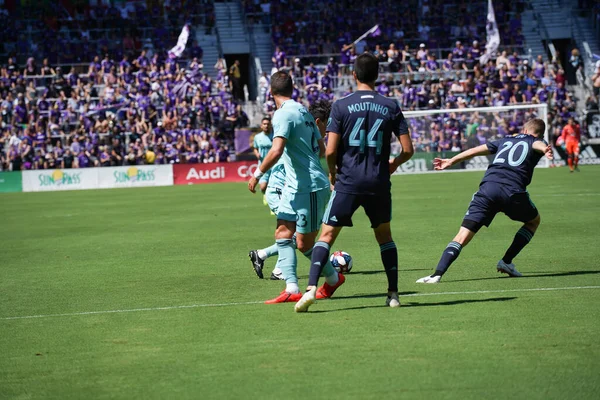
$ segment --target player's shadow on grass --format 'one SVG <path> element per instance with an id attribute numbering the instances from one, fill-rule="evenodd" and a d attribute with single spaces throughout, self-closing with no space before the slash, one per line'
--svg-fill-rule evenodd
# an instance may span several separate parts
<path id="1" fill-rule="evenodd" d="M 433 306 L 438 306 L 455 305 L 472 303 L 493 302 L 500 302 L 513 300 L 518 297 L 500 297 L 498 298 L 493 298 L 474 300 L 475 299 L 461 300 L 457 300 L 440 302 L 430 303 L 421 303 L 411 302 L 403 303 L 401 297 L 401 307 L 410 307 Z"/>
<path id="2" fill-rule="evenodd" d="M 360 294 L 349 296 L 335 296 L 330 299 L 335 300 L 348 299 L 365 298 L 377 298 L 379 297 L 384 298 L 386 294 L 380 293 L 374 293 L 372 294 Z M 401 292 L 400 291 L 399 296 L 414 294 L 418 293 L 419 292 L 411 291 L 407 291 L 405 292 Z"/>
<path id="3" fill-rule="evenodd" d="M 426 306 L 424 307 L 437 306 L 451 306 L 456 305 L 473 303 L 496 302 L 500 302 L 513 300 L 518 297 L 501 297 L 497 298 L 481 299 L 477 300 L 471 299 L 447 301 L 430 303 L 404 302 L 403 301 L 402 297 L 400 297 L 401 303 L 401 308 L 414 307 L 419 307 Z M 385 304 L 378 304 L 380 305 L 362 306 L 348 307 L 336 309 L 328 310 L 316 310 L 310 312 L 312 313 L 321 313 L 345 311 L 387 307 Z M 381 298 L 381 295 L 376 296 Z"/>
<path id="4" fill-rule="evenodd" d="M 600 270 L 591 271 L 590 270 L 586 271 L 572 271 L 553 273 L 541 273 L 525 274 L 517 279 L 529 278 L 552 277 L 563 277 L 570 276 L 585 275 L 600 274 Z M 508 276 L 504 275 L 499 277 L 497 276 L 493 277 L 477 278 L 458 280 L 446 281 L 449 282 L 465 282 L 470 281 L 489 280 L 503 278 L 512 278 Z"/>
<path id="5" fill-rule="evenodd" d="M 380 270 L 373 270 L 361 271 L 351 272 L 347 274 L 351 276 L 354 275 L 363 275 L 382 274 L 386 272 L 382 269 Z M 431 268 L 423 268 L 405 269 L 401 268 L 400 270 L 399 268 L 399 273 L 415 271 L 431 271 Z"/>
<path id="6" fill-rule="evenodd" d="M 381 269 L 383 270 L 373 270 L 361 271 L 351 272 L 347 273 L 348 276 L 359 275 L 365 275 L 384 274 L 385 270 Z M 431 268 L 418 268 L 414 269 L 400 269 L 399 272 L 401 273 L 405 272 L 418 271 L 431 271 Z M 308 279 L 308 275 L 298 275 L 298 278 L 304 279 Z"/>

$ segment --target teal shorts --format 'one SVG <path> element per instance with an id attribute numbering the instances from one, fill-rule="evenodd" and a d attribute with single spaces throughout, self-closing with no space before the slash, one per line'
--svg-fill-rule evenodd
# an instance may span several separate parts
<path id="1" fill-rule="evenodd" d="M 268 186 L 265 192 L 265 197 L 268 205 L 271 211 L 275 214 L 277 214 L 282 194 L 282 189 Z"/>
<path id="2" fill-rule="evenodd" d="M 271 175 L 271 170 L 270 170 L 263 174 L 262 176 L 259 180 L 259 184 L 266 183 L 268 182 Z"/>
<path id="3" fill-rule="evenodd" d="M 293 193 L 284 188 L 278 210 L 277 217 L 282 220 L 296 222 L 296 232 L 304 234 L 318 231 L 330 196 L 330 189 L 326 188 L 310 193 Z"/>

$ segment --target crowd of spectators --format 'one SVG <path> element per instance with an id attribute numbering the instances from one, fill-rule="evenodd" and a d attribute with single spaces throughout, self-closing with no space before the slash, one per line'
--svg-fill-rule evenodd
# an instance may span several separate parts
<path id="1" fill-rule="evenodd" d="M 202 71 L 203 65 L 195 58 L 184 67 L 173 60 L 165 59 L 155 55 L 150 57 L 144 51 L 130 62 L 126 55 L 118 64 L 107 55 L 100 61 L 98 56 L 90 63 L 88 73 L 80 75 L 74 71 L 65 74 L 45 60 L 40 71 L 30 71 L 33 61 L 22 67 L 11 61 L 0 70 L 0 147 L 6 150 L 0 153 L 0 163 L 3 169 L 53 168 L 62 165 L 65 154 L 75 157 L 75 162 L 65 165 L 82 167 L 128 165 L 144 163 L 216 162 L 230 160 L 229 149 L 233 144 L 235 127 L 248 126 L 248 118 L 231 95 L 222 61 L 216 64 L 218 80 L 214 81 Z M 149 151 L 152 157 L 145 157 Z"/>
<path id="2" fill-rule="evenodd" d="M 413 49 L 422 42 L 430 49 L 449 48 L 458 40 L 466 44 L 485 39 L 486 30 L 487 0 L 468 0 L 412 0 L 399 2 L 392 0 L 364 0 L 359 5 L 350 0 L 310 0 L 299 2 L 273 0 L 270 6 L 273 47 L 278 46 L 285 54 L 295 57 L 308 55 L 313 56 L 342 52 L 341 64 L 346 64 L 347 46 L 377 23 L 381 29 L 381 36 L 374 38 L 368 38 L 358 44 L 357 53 L 362 53 L 365 45 L 373 50 L 376 43 L 394 43 L 397 49 L 403 49 L 407 45 Z M 525 4 L 524 0 L 495 0 L 494 5 L 496 18 L 500 31 L 502 43 L 512 48 L 523 47 L 524 38 L 521 31 L 521 17 Z M 287 57 L 282 62 L 290 61 Z"/>
<path id="3" fill-rule="evenodd" d="M 547 104 L 549 108 L 549 120 L 552 132 L 561 129 L 567 119 L 575 114 L 576 104 L 572 94 L 567 90 L 565 70 L 558 60 L 548 61 L 539 56 L 532 62 L 515 51 L 501 50 L 498 55 L 482 65 L 479 61 L 482 51 L 478 43 L 474 42 L 467 48 L 459 40 L 443 60 L 437 60 L 424 43 L 415 51 L 409 48 L 399 51 L 391 44 L 386 51 L 376 44 L 373 53 L 380 58 L 382 71 L 375 88 L 381 95 L 397 98 L 404 111 L 454 109 L 530 104 Z M 450 113 L 421 116 L 409 119 L 413 137 L 417 151 L 458 151 L 489 140 L 518 132 L 526 119 L 536 114 L 533 108 L 506 112 Z M 350 69 L 344 69 L 333 56 L 326 65 L 314 65 L 302 66 L 302 59 L 296 59 L 291 67 L 282 66 L 295 78 L 294 98 L 308 105 L 320 99 L 332 100 L 352 92 Z M 274 111 L 275 105 L 268 91 L 268 78 L 265 73 L 258 84 L 265 97 L 264 110 L 268 115 Z M 276 60 L 281 49 L 277 48 L 273 56 Z M 356 53 L 352 50 L 351 62 Z"/>
<path id="4" fill-rule="evenodd" d="M 202 50 L 193 38 L 193 30 L 186 50 L 181 58 L 170 59 L 166 51 L 174 45 L 184 24 L 203 25 L 209 31 L 214 24 L 214 6 L 212 0 L 193 2 L 171 0 L 163 2 L 133 1 L 118 3 L 99 0 L 68 10 L 70 18 L 61 18 L 61 11 L 45 4 L 39 8 L 23 6 L 0 13 L 2 35 L 8 39 L 0 43 L 8 57 L 0 60 L 0 151 L 0 170 L 110 166 L 145 164 L 221 162 L 231 161 L 235 128 L 248 125 L 249 120 L 233 96 L 224 60 L 217 61 L 214 81 L 205 71 L 214 67 L 202 65 Z"/>
<path id="5" fill-rule="evenodd" d="M 70 27 L 53 32 L 60 40 L 85 28 L 76 23 L 92 16 L 106 16 L 96 22 L 102 31 L 129 32 L 121 26 L 126 18 L 140 18 L 141 25 L 152 26 L 153 16 L 171 23 L 151 29 L 166 29 L 165 34 L 153 35 L 151 46 L 131 47 L 110 48 L 100 45 L 101 39 L 90 37 L 103 53 L 74 52 L 91 60 L 85 71 L 63 70 L 55 65 L 52 58 L 40 59 L 11 57 L 0 71 L 1 145 L 7 150 L 0 155 L 0 164 L 4 169 L 102 166 L 149 163 L 213 162 L 230 160 L 234 128 L 248 125 L 248 118 L 232 95 L 224 63 L 220 60 L 215 67 L 218 71 L 215 82 L 203 73 L 202 50 L 193 42 L 181 60 L 161 57 L 175 40 L 181 24 L 200 11 L 214 19 L 212 1 L 201 2 L 183 12 L 180 6 L 186 2 L 163 2 L 160 7 L 130 1 L 121 7 L 103 7 L 101 0 L 98 7 L 77 10 Z M 551 107 L 548 117 L 552 134 L 561 129 L 564 121 L 575 114 L 575 101 L 567 89 L 564 69 L 559 60 L 529 59 L 521 53 L 520 14 L 523 10 L 523 1 L 495 1 L 496 17 L 503 40 L 502 50 L 485 65 L 478 62 L 484 51 L 486 1 L 422 0 L 422 8 L 415 7 L 416 2 L 366 1 L 357 11 L 349 1 L 316 1 L 296 2 L 245 0 L 243 5 L 247 14 L 257 19 L 268 14 L 273 22 L 274 68 L 287 70 L 295 79 L 294 99 L 309 105 L 317 100 L 333 100 L 352 92 L 351 66 L 356 56 L 366 50 L 373 52 L 381 61 L 381 74 L 375 88 L 380 94 L 398 99 L 404 111 L 448 109 L 546 103 Z M 525 120 L 535 114 L 535 108 L 507 112 L 452 112 L 408 118 L 417 151 L 458 151 L 491 139 L 518 132 Z M 261 99 L 267 116 L 275 111 L 275 104 L 268 91 L 270 77 L 265 72 L 259 81 Z M 378 22 L 382 28 L 380 34 L 355 45 L 350 42 Z M 109 21 L 117 9 L 121 19 L 119 25 Z M 328 62 L 320 64 L 318 54 L 326 54 Z M 18 50 L 20 36 L 14 38 Z"/>
<path id="6" fill-rule="evenodd" d="M 552 135 L 561 129 L 568 118 L 575 115 L 576 103 L 567 86 L 566 68 L 558 60 L 545 60 L 540 56 L 534 59 L 524 55 L 521 15 L 525 7 L 525 1 L 494 1 L 494 8 L 502 45 L 497 55 L 483 65 L 478 61 L 485 52 L 487 1 L 454 1 L 428 0 L 399 2 L 366 0 L 358 10 L 351 1 L 309 1 L 295 3 L 271 1 L 271 14 L 273 23 L 272 38 L 275 51 L 272 60 L 275 68 L 288 70 L 295 80 L 294 98 L 308 105 L 319 99 L 334 99 L 352 92 L 351 67 L 357 55 L 365 51 L 372 51 L 380 59 L 381 73 L 375 88 L 381 95 L 397 98 L 405 111 L 451 109 L 546 103 L 549 107 L 548 119 Z M 505 112 L 453 112 L 408 118 L 417 151 L 459 151 L 489 140 L 518 132 L 527 119 L 538 114 L 534 108 Z M 264 112 L 273 113 L 275 105 L 268 92 L 268 78 L 265 73 L 258 84 L 264 99 Z M 377 23 L 381 30 L 356 44 L 352 42 Z"/>
<path id="7" fill-rule="evenodd" d="M 51 64 L 59 64 L 88 63 L 95 55 L 109 53 L 119 60 L 124 54 L 139 52 L 145 48 L 164 49 L 173 46 L 183 26 L 188 23 L 191 27 L 203 26 L 210 34 L 215 24 L 215 17 L 213 0 L 186 1 L 182 0 L 160 1 L 126 1 L 120 2 L 101 0 L 81 2 L 9 2 L 14 5 L 9 9 L 8 2 L 0 12 L 0 54 L 11 55 L 17 63 L 24 63 L 29 56 L 33 55 L 39 59 L 48 58 Z M 63 4 L 76 4 L 66 9 Z M 191 56 L 201 57 L 200 53 Z"/>

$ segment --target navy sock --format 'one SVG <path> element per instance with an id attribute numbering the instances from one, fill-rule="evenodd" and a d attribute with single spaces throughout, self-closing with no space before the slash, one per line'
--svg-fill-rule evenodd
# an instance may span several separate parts
<path id="1" fill-rule="evenodd" d="M 327 262 L 329 257 L 330 247 L 327 243 L 319 241 L 314 246 L 312 251 L 311 260 L 311 265 L 309 275 L 308 286 L 317 286 L 319 278 Z"/>
<path id="2" fill-rule="evenodd" d="M 458 242 L 452 241 L 448 245 L 444 251 L 433 275 L 434 276 L 442 276 L 447 270 L 450 266 L 458 257 L 462 249 L 462 245 Z"/>
<path id="3" fill-rule="evenodd" d="M 398 258 L 396 244 L 392 241 L 387 243 L 380 245 L 381 258 L 383 263 L 387 278 L 388 282 L 388 291 L 394 292 L 398 292 Z"/>
<path id="4" fill-rule="evenodd" d="M 532 232 L 528 229 L 523 226 L 519 230 L 515 236 L 513 241 L 511 245 L 506 252 L 502 260 L 509 265 L 513 260 L 519 253 L 531 240 L 533 238 L 534 232 Z"/>

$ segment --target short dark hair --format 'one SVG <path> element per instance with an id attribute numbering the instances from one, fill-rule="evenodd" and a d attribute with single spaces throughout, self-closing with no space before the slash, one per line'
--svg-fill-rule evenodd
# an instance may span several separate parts
<path id="1" fill-rule="evenodd" d="M 379 71 L 379 62 L 377 58 L 371 53 L 365 52 L 357 57 L 354 64 L 354 69 L 357 78 L 359 82 L 364 83 L 372 83 L 376 81 L 378 77 Z"/>
<path id="2" fill-rule="evenodd" d="M 546 129 L 546 125 L 544 121 L 542 119 L 536 118 L 531 120 L 529 120 L 526 124 L 525 122 L 524 128 L 525 128 L 534 133 L 536 137 L 540 137 L 544 135 Z"/>
<path id="3" fill-rule="evenodd" d="M 261 123 L 266 120 L 269 122 L 271 122 L 271 118 L 267 116 L 266 116 L 261 119 Z"/>
<path id="4" fill-rule="evenodd" d="M 315 120 L 318 119 L 322 121 L 327 122 L 329 118 L 331 110 L 331 103 L 326 100 L 319 100 L 310 105 L 309 111 Z"/>
<path id="5" fill-rule="evenodd" d="M 271 77 L 271 91 L 272 95 L 276 95 L 288 97 L 291 97 L 293 90 L 293 82 L 291 77 L 287 72 L 279 71 L 274 73 Z"/>

